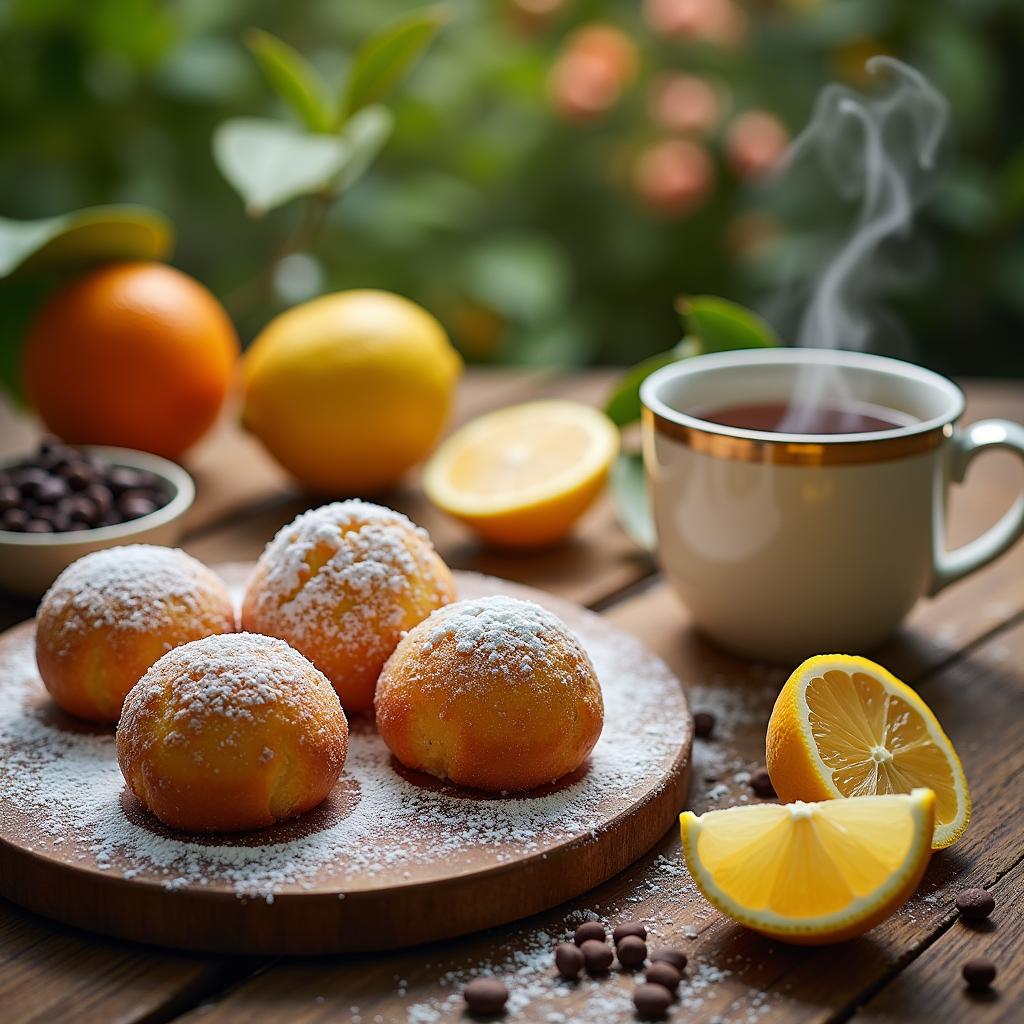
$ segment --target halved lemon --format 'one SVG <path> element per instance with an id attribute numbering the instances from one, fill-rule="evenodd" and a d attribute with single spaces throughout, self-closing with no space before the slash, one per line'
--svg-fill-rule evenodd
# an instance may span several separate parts
<path id="1" fill-rule="evenodd" d="M 462 427 L 440 446 L 425 468 L 424 487 L 429 498 L 442 509 L 467 524 L 487 540 L 504 546 L 529 547 L 551 543 L 566 536 L 603 487 L 611 464 L 619 449 L 619 435 L 614 425 L 599 409 L 566 399 L 524 403 L 481 416 Z"/>
<path id="2" fill-rule="evenodd" d="M 705 897 L 727 916 L 763 934 L 794 943 L 821 944 L 842 941 L 865 932 L 890 915 L 908 899 L 920 881 L 931 854 L 935 798 L 930 790 L 918 789 L 909 794 L 807 803 L 747 805 L 695 815 L 685 811 L 680 818 L 684 855 L 692 878 Z"/>
<path id="3" fill-rule="evenodd" d="M 795 670 L 779 694 L 768 724 L 766 747 L 767 766 L 776 792 L 782 801 L 831 799 L 876 794 L 909 793 L 916 787 L 928 787 L 936 793 L 934 849 L 948 847 L 964 833 L 970 820 L 971 802 L 961 762 L 934 714 L 918 694 L 882 667 L 866 658 L 842 655 L 821 655 L 807 660 Z"/>

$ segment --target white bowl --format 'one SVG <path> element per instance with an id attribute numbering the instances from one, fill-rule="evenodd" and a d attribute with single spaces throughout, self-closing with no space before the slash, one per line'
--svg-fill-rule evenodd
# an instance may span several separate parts
<path id="1" fill-rule="evenodd" d="M 184 516 L 194 501 L 195 490 L 193 480 L 185 470 L 173 462 L 145 452 L 114 447 L 82 446 L 81 451 L 100 456 L 115 466 L 149 471 L 162 479 L 171 494 L 168 504 L 152 513 L 124 523 L 94 529 L 45 534 L 34 534 L 0 530 L 0 589 L 31 597 L 40 597 L 63 569 L 82 556 L 96 550 L 126 544 L 144 543 L 173 546 L 180 540 L 184 527 Z M 24 456 L 3 460 L 0 464 L 7 468 L 24 460 Z"/>

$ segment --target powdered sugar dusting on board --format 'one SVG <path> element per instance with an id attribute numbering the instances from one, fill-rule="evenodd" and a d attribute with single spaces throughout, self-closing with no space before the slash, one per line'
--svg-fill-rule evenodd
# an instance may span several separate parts
<path id="1" fill-rule="evenodd" d="M 484 859 L 494 864 L 545 850 L 577 836 L 590 841 L 609 820 L 644 794 L 659 791 L 688 740 L 690 725 L 679 685 L 665 665 L 650 656 L 638 642 L 589 614 L 572 622 L 605 690 L 606 726 L 584 775 L 569 785 L 519 797 L 484 797 L 402 776 L 392 766 L 389 753 L 370 727 L 353 728 L 345 770 L 332 799 L 336 811 L 312 834 L 276 833 L 258 844 L 160 834 L 126 816 L 120 802 L 123 783 L 116 761 L 112 734 L 74 730 L 54 716 L 35 670 L 30 628 L 6 639 L 0 663 L 0 830 L 20 846 L 32 844 L 70 859 L 173 888 L 192 887 L 228 888 L 240 896 L 272 899 L 277 893 L 336 887 L 340 893 L 418 878 L 451 876 Z M 463 596 L 473 598 L 515 588 L 496 580 L 464 575 L 459 580 Z"/>

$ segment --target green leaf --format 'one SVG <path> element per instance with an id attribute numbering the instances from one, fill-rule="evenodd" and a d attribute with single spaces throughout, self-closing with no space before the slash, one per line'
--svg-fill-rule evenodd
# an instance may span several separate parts
<path id="1" fill-rule="evenodd" d="M 630 369 L 614 388 L 605 406 L 605 412 L 620 428 L 638 420 L 641 414 L 641 404 L 639 394 L 640 386 L 647 377 L 656 370 L 683 357 L 680 345 L 671 350 L 654 355 L 640 362 Z"/>
<path id="2" fill-rule="evenodd" d="M 609 479 L 614 503 L 619 520 L 626 532 L 635 542 L 646 550 L 653 551 L 656 545 L 656 535 L 650 503 L 642 456 L 638 453 L 621 453 L 612 466 Z"/>
<path id="3" fill-rule="evenodd" d="M 321 79 L 316 71 L 301 54 L 273 35 L 260 29 L 251 29 L 246 36 L 246 43 L 274 90 L 299 116 L 307 128 L 314 132 L 330 132 L 333 126 L 334 112 Z"/>
<path id="4" fill-rule="evenodd" d="M 682 318 L 687 335 L 697 340 L 701 354 L 747 348 L 772 347 L 778 345 L 778 340 L 772 328 L 759 317 L 744 307 L 724 299 L 712 296 L 682 297 L 676 307 Z"/>
<path id="5" fill-rule="evenodd" d="M 221 123 L 215 131 L 213 139 L 214 158 L 225 177 L 242 198 L 250 216 L 259 216 L 297 196 L 315 193 L 329 188 L 350 157 L 351 144 L 339 138 L 310 132 L 281 121 L 256 118 L 236 118 Z"/>
<path id="6" fill-rule="evenodd" d="M 394 117 L 386 107 L 379 105 L 364 107 L 348 121 L 342 131 L 340 137 L 347 150 L 335 187 L 340 191 L 348 189 L 371 165 L 389 138 L 394 128 Z"/>
<path id="7" fill-rule="evenodd" d="M 416 12 L 369 39 L 356 54 L 344 88 L 339 118 L 343 120 L 362 108 L 383 98 L 408 73 L 447 19 L 446 13 L 442 9 L 433 8 Z"/>
<path id="8" fill-rule="evenodd" d="M 174 232 L 171 223 L 161 214 L 146 207 L 125 205 L 89 208 L 42 220 L 22 221 L 0 218 L 0 279 L 13 275 L 73 268 L 103 261 L 157 259 L 165 258 L 173 247 Z"/>
<path id="9" fill-rule="evenodd" d="M 28 404 L 23 391 L 22 371 L 22 353 L 28 328 L 35 311 L 59 281 L 57 275 L 45 274 L 25 279 L 7 280 L 0 283 L 0 300 L 4 313 L 0 321 L 0 386 L 5 387 L 18 406 L 28 409 Z"/>

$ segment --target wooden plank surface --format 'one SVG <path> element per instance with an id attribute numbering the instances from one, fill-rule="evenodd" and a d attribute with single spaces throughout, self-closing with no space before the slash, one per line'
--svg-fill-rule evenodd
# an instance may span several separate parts
<path id="1" fill-rule="evenodd" d="M 0 911 L 0 999 L 15 1009 L 13 1020 L 337 1021 L 408 1021 L 421 1024 L 460 1018 L 460 980 L 491 965 L 501 968 L 514 992 L 511 1020 L 631 1020 L 628 996 L 633 980 L 620 975 L 559 992 L 547 967 L 550 948 L 566 927 L 588 912 L 614 920 L 644 917 L 659 942 L 681 942 L 693 957 L 686 988 L 672 1020 L 840 1020 L 858 1011 L 879 1020 L 909 1020 L 1016 1019 L 1023 956 L 1019 939 L 1022 834 L 1017 795 L 1024 769 L 1020 738 L 1024 696 L 1024 546 L 1010 556 L 915 610 L 907 627 L 879 656 L 923 690 L 962 754 L 976 800 L 975 820 L 963 842 L 934 858 L 921 890 L 903 910 L 868 936 L 837 949 L 802 950 L 763 940 L 723 920 L 696 896 L 679 860 L 678 840 L 672 831 L 652 853 L 600 888 L 550 913 L 478 936 L 387 956 L 281 962 L 270 967 L 182 957 L 79 935 L 5 906 Z M 432 530 L 444 555 L 456 565 L 506 575 L 603 608 L 610 620 L 641 637 L 680 671 L 696 708 L 709 707 L 719 715 L 718 738 L 697 745 L 690 803 L 698 811 L 751 797 L 744 774 L 763 761 L 763 728 L 782 673 L 731 659 L 694 636 L 671 592 L 652 575 L 652 564 L 618 531 L 607 503 L 593 511 L 573 544 L 537 556 L 508 558 L 488 552 L 423 504 L 412 479 L 393 501 Z M 269 472 L 241 465 L 228 426 L 223 437 L 193 464 L 208 497 L 188 545 L 209 561 L 253 557 L 273 530 L 306 504 Z M 1006 455 L 980 458 L 952 503 L 951 539 L 958 544 L 976 534 L 1010 503 L 1023 478 L 1019 464 Z M 550 393 L 600 401 L 609 378 L 600 374 L 565 380 L 539 378 L 466 385 L 467 411 Z M 999 998 L 965 1004 L 958 977 L 959 957 L 992 950 L 1003 960 Z M 953 920 L 952 901 L 960 887 L 990 885 L 1000 902 L 995 931 L 978 937 Z M 981 384 L 970 387 L 968 420 L 993 414 L 1024 421 L 1024 387 Z M 260 966 L 260 972 L 225 992 L 213 992 L 230 978 Z M 239 486 L 246 486 L 244 509 L 232 502 Z M 77 1005 L 87 1016 L 64 1016 L 60 1011 Z M 174 1017 L 203 998 L 202 1006 Z"/>

